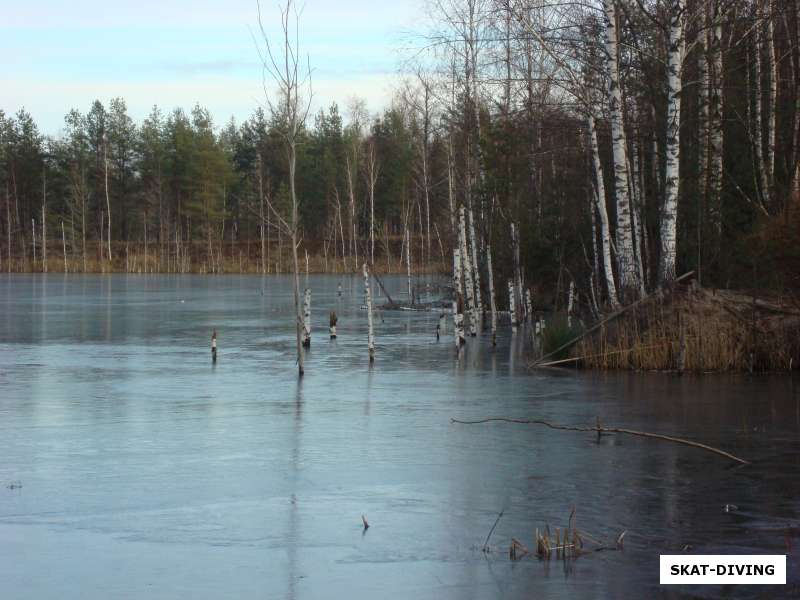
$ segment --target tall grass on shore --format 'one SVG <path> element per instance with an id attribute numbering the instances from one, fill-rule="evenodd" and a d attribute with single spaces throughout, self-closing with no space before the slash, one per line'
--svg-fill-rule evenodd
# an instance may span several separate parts
<path id="1" fill-rule="evenodd" d="M 269 261 L 261 261 L 260 246 L 256 241 L 212 246 L 210 250 L 204 242 L 182 243 L 178 246 L 150 244 L 146 250 L 144 243 L 112 242 L 112 261 L 106 259 L 97 241 L 87 242 L 86 257 L 80 251 L 72 251 L 67 247 L 66 258 L 60 246 L 50 245 L 46 269 L 52 273 L 69 273 L 140 273 L 251 274 L 284 274 L 292 272 L 288 246 L 280 248 L 276 245 L 270 248 Z M 308 272 L 313 273 L 357 273 L 364 257 L 324 255 L 318 252 L 308 254 Z M 31 256 L 12 256 L 11 261 L 3 256 L 0 272 L 17 273 L 44 272 L 44 264 L 40 255 L 35 262 Z M 406 267 L 395 255 L 388 258 L 375 259 L 374 271 L 380 274 L 391 273 L 406 273 Z M 415 264 L 415 274 L 440 273 L 447 268 L 442 262 L 433 258 L 429 264 Z M 305 256 L 301 260 L 301 271 L 306 269 Z"/>
<path id="2" fill-rule="evenodd" d="M 572 357 L 580 357 L 580 365 L 589 368 L 649 370 L 684 370 L 702 372 L 725 371 L 774 371 L 796 369 L 800 364 L 800 309 L 789 298 L 757 296 L 728 290 L 707 290 L 691 288 L 676 291 L 647 303 L 582 340 L 571 350 Z"/>

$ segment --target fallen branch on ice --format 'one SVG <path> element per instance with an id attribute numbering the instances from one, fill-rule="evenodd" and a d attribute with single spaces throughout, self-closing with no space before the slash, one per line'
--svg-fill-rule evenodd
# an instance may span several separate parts
<path id="1" fill-rule="evenodd" d="M 519 419 L 495 417 L 477 420 L 467 421 L 452 418 L 450 423 L 455 423 L 468 425 L 492 422 L 501 422 L 542 425 L 552 429 L 583 432 L 595 432 L 599 435 L 610 433 L 615 433 L 662 440 L 698 448 L 708 451 L 745 465 L 751 463 L 727 452 L 701 443 L 666 435 L 645 432 L 622 428 L 610 427 L 603 427 L 599 423 L 595 426 L 570 426 L 560 425 L 537 419 Z"/>

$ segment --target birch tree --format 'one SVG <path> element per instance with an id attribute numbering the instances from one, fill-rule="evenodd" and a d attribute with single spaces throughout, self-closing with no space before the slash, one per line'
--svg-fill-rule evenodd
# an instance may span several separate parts
<path id="1" fill-rule="evenodd" d="M 275 120 L 280 123 L 288 167 L 288 181 L 290 205 L 289 216 L 283 216 L 270 201 L 269 206 L 279 225 L 290 239 L 294 282 L 293 289 L 297 361 L 299 376 L 304 375 L 304 357 L 302 345 L 304 318 L 300 300 L 300 268 L 298 254 L 300 239 L 299 202 L 296 184 L 297 147 L 300 131 L 307 119 L 311 101 L 311 71 L 308 65 L 303 69 L 300 47 L 299 33 L 300 15 L 292 0 L 287 0 L 280 12 L 281 36 L 277 47 L 270 43 L 262 17 L 260 3 L 257 3 L 259 30 L 264 47 L 258 46 L 263 72 L 265 94 L 267 78 L 271 78 L 277 88 L 278 100 L 274 103 L 266 93 L 266 99 Z"/>
<path id="2" fill-rule="evenodd" d="M 609 86 L 608 90 L 614 169 L 614 191 L 616 199 L 616 246 L 619 269 L 620 290 L 624 301 L 634 301 L 639 292 L 637 272 L 634 254 L 631 214 L 631 204 L 627 152 L 627 140 L 623 115 L 623 106 L 619 70 L 619 35 L 617 29 L 617 11 L 616 0 L 603 0 L 605 35 L 605 46 Z"/>
<path id="3" fill-rule="evenodd" d="M 678 198 L 680 182 L 680 122 L 681 114 L 682 70 L 685 47 L 684 26 L 684 0 L 670 0 L 667 77 L 667 102 L 666 159 L 664 203 L 662 208 L 660 229 L 661 251 L 659 266 L 659 284 L 664 285 L 675 279 L 676 273 Z"/>

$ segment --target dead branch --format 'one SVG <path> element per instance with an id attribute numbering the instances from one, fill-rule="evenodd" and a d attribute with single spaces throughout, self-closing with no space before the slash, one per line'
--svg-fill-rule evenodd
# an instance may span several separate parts
<path id="1" fill-rule="evenodd" d="M 451 419 L 451 423 L 456 423 L 468 425 L 492 422 L 506 422 L 510 423 L 543 425 L 554 430 L 560 430 L 584 432 L 595 432 L 599 435 L 606 433 L 615 433 L 662 440 L 698 448 L 720 455 L 741 464 L 750 464 L 750 462 L 719 449 L 701 443 L 666 435 L 638 431 L 624 428 L 596 426 L 568 426 L 551 423 L 543 420 L 533 419 L 517 419 L 498 417 L 491 417 L 483 419 L 468 421 Z"/>

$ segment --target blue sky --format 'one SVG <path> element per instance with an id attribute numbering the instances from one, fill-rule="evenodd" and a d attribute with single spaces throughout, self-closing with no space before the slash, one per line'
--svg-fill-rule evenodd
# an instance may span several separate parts
<path id="1" fill-rule="evenodd" d="M 233 116 L 241 123 L 263 100 L 260 64 L 251 33 L 257 30 L 256 0 L 119 0 L 27 1 L 0 0 L 0 108 L 8 113 L 25 107 L 47 135 L 60 132 L 66 112 L 74 107 L 84 112 L 95 98 L 105 102 L 118 95 L 127 101 L 130 113 L 138 122 L 157 103 L 164 111 L 179 106 L 189 109 L 197 102 L 209 108 L 219 126 Z M 409 35 L 423 14 L 421 0 L 374 1 L 360 0 L 306 0 L 301 19 L 301 39 L 313 70 L 315 106 L 326 106 L 336 99 L 343 111 L 349 97 L 364 97 L 370 110 L 378 110 L 387 105 Z M 276 0 L 262 0 L 262 12 L 269 35 L 279 35 Z"/>

